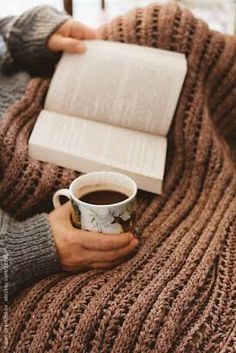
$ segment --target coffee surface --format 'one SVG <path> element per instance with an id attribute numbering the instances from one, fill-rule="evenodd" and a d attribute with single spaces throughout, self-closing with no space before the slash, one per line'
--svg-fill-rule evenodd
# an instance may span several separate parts
<path id="1" fill-rule="evenodd" d="M 82 201 L 90 204 L 99 205 L 105 205 L 114 204 L 123 201 L 129 197 L 127 195 L 117 191 L 109 190 L 98 190 L 96 191 L 90 192 L 78 198 Z"/>

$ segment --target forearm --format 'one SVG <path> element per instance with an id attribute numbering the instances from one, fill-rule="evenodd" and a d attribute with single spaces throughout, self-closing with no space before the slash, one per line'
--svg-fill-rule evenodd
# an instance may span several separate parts
<path id="1" fill-rule="evenodd" d="M 0 22 L 0 30 L 4 37 L 8 51 L 7 51 L 5 63 L 5 67 L 13 65 L 18 68 L 23 69 L 35 75 L 42 74 L 47 74 L 51 73 L 59 57 L 59 54 L 51 53 L 46 47 L 48 39 L 52 33 L 66 21 L 68 20 L 68 16 L 60 13 L 54 8 L 47 6 L 39 6 L 24 13 L 18 17 L 6 19 Z"/>
<path id="2" fill-rule="evenodd" d="M 51 229 L 46 214 L 37 215 L 23 222 L 18 222 L 10 218 L 7 214 L 0 210 L 0 248 L 1 254 L 0 267 L 1 285 L 0 292 L 3 293 L 3 288 L 6 285 L 10 297 L 11 296 L 24 287 L 50 274 L 58 272 L 60 268 L 57 254 L 52 237 Z"/>

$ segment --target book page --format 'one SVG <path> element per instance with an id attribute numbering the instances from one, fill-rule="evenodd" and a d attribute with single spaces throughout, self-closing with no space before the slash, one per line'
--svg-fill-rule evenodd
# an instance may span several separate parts
<path id="1" fill-rule="evenodd" d="M 103 41 L 86 41 L 87 51 L 81 55 L 64 54 L 53 77 L 46 101 L 45 109 L 86 119 L 94 120 L 160 135 L 166 135 L 171 123 L 182 87 L 186 72 L 186 60 L 184 55 L 153 48 L 139 46 L 135 45 Z"/>
<path id="2" fill-rule="evenodd" d="M 114 169 L 119 170 L 131 175 L 138 175 L 142 178 L 147 177 L 151 177 L 162 181 L 163 177 L 166 153 L 166 138 L 106 124 L 87 120 L 76 117 L 65 116 L 44 110 L 40 114 L 37 121 L 29 141 L 29 152 L 31 157 L 41 160 L 53 163 L 80 171 L 85 172 L 91 171 L 88 167 L 94 170 L 104 169 L 109 170 Z M 153 191 L 152 187 L 149 191 Z"/>

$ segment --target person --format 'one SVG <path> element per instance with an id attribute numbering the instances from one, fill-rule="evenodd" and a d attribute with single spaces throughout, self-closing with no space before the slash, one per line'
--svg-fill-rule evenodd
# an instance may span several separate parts
<path id="1" fill-rule="evenodd" d="M 1 258 L 0 262 L 1 292 L 5 284 L 7 270 L 8 292 L 11 296 L 24 287 L 41 278 L 62 270 L 69 272 L 97 268 L 110 268 L 122 262 L 128 254 L 132 253 L 136 247 L 138 242 L 131 233 L 125 233 L 118 235 L 104 234 L 89 232 L 77 229 L 72 226 L 70 220 L 70 202 L 48 214 L 44 213 L 36 215 L 22 222 L 18 222 L 0 209 L 0 246 Z M 73 53 L 82 53 L 86 50 L 83 39 L 96 39 L 96 31 L 80 23 L 51 7 L 45 6 L 39 6 L 24 13 L 18 17 L 10 17 L 0 20 L 0 71 L 0 116 L 4 120 L 4 114 L 9 106 L 22 96 L 31 77 L 35 75 L 51 76 L 62 51 Z M 0 150 L 0 154 L 5 152 Z"/>

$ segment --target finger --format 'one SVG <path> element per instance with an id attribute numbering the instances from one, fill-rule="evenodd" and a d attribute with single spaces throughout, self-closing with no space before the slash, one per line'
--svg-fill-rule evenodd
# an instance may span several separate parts
<path id="1" fill-rule="evenodd" d="M 138 241 L 134 238 L 130 243 L 130 244 L 125 247 L 117 249 L 118 250 L 98 251 L 89 251 L 86 255 L 87 260 L 91 263 L 102 262 L 111 262 L 116 261 L 126 256 L 132 252 L 133 251 L 134 251 L 138 243 Z"/>
<path id="2" fill-rule="evenodd" d="M 111 234 L 107 234 L 85 231 L 80 231 L 80 245 L 86 249 L 92 250 L 103 251 L 110 250 L 114 250 L 125 247 L 126 246 L 130 243 L 132 239 L 134 239 L 133 235 L 131 233 Z"/>
<path id="3" fill-rule="evenodd" d="M 72 21 L 71 23 L 70 34 L 73 38 L 80 39 L 95 39 L 96 37 L 96 30 L 93 29 L 77 21 Z"/>
<path id="4" fill-rule="evenodd" d="M 48 48 L 49 50 L 57 52 L 58 51 L 65 51 L 71 53 L 83 53 L 86 49 L 85 43 L 76 39 L 64 37 L 58 34 L 53 34 L 49 40 L 48 44 Z"/>
<path id="5" fill-rule="evenodd" d="M 75 273 L 86 271 L 90 269 L 90 266 L 88 265 L 81 266 L 81 265 L 78 266 L 74 265 L 65 265 L 67 266 L 62 266 L 62 270 L 66 272 Z"/>
<path id="6" fill-rule="evenodd" d="M 53 213 L 54 212 L 58 212 L 56 213 L 60 216 L 60 220 L 70 221 L 71 214 L 73 209 L 72 208 L 71 202 L 69 201 L 67 202 L 59 207 L 60 208 L 54 209 Z M 72 225 L 71 226 L 72 228 Z"/>
<path id="7" fill-rule="evenodd" d="M 63 271 L 72 273 L 76 273 L 84 271 L 91 269 L 104 269 L 113 268 L 121 264 L 125 261 L 126 258 L 125 257 L 123 258 L 115 261 L 105 262 L 96 262 L 82 266 L 81 265 L 78 267 L 74 265 L 68 266 L 70 265 L 64 266 L 62 267 Z"/>
<path id="8" fill-rule="evenodd" d="M 73 210 L 72 206 L 71 201 L 66 201 L 65 203 L 60 206 L 61 207 L 57 209 L 60 209 L 67 213 L 71 212 Z"/>
<path id="9" fill-rule="evenodd" d="M 90 264 L 89 267 L 91 269 L 106 269 L 113 268 L 123 263 L 123 261 L 121 258 L 120 260 L 111 262 L 95 262 Z"/>

